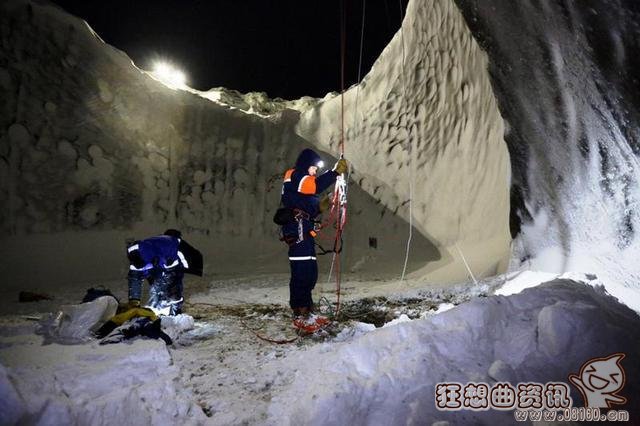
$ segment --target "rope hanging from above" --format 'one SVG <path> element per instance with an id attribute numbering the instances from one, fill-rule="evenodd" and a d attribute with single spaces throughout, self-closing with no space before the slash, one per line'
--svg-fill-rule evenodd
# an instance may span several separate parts
<path id="1" fill-rule="evenodd" d="M 336 231 L 335 235 L 334 246 L 340 245 L 340 250 L 333 253 L 331 269 L 335 271 L 336 287 L 336 302 L 335 317 L 339 314 L 340 310 L 341 284 L 341 268 L 342 236 L 346 222 L 347 206 L 347 187 L 346 178 L 343 174 L 337 177 L 334 188 L 332 209 L 332 214 L 336 219 Z M 346 4 L 345 0 L 341 0 L 340 5 L 340 22 L 341 26 L 340 33 L 340 49 L 341 65 L 340 69 L 341 91 L 341 118 L 340 141 L 340 158 L 344 158 L 345 136 L 344 123 L 345 119 L 344 108 L 345 65 L 346 49 Z"/>
<path id="2" fill-rule="evenodd" d="M 332 200 L 332 206 L 329 217 L 329 223 L 333 223 L 336 230 L 333 243 L 334 247 L 331 265 L 327 280 L 330 281 L 335 272 L 336 288 L 336 308 L 333 316 L 337 316 L 340 310 L 341 284 L 341 255 L 343 243 L 343 233 L 347 218 L 348 175 L 344 174 L 337 177 Z M 340 56 L 341 60 L 340 69 L 341 91 L 341 120 L 339 150 L 340 154 L 340 159 L 344 157 L 346 137 L 345 132 L 345 110 L 344 103 L 345 81 L 346 43 L 346 4 L 345 0 L 341 0 L 340 5 L 340 23 L 341 27 L 340 32 Z M 358 84 L 360 83 L 361 75 L 365 16 L 366 0 L 363 0 L 361 32 L 358 71 Z M 356 125 L 359 89 L 359 85 L 356 90 L 356 99 L 354 117 L 354 134 Z"/>
<path id="3" fill-rule="evenodd" d="M 409 229 L 404 262 L 400 282 L 404 281 L 406 273 L 413 234 L 413 199 L 414 187 L 413 183 L 415 174 L 414 169 L 415 165 L 414 158 L 415 151 L 410 132 L 411 128 L 407 127 L 407 132 L 409 139 L 408 149 L 409 161 L 409 196 L 408 203 Z M 404 10 L 402 0 L 399 0 L 400 12 L 400 36 L 402 47 L 401 78 L 403 93 L 403 101 L 405 113 L 407 110 L 406 104 L 407 98 L 405 67 L 406 60 L 405 55 L 405 43 L 403 27 L 404 15 Z"/>

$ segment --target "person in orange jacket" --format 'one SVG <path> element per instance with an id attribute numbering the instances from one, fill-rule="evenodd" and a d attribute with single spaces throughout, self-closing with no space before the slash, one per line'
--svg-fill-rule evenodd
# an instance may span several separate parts
<path id="1" fill-rule="evenodd" d="M 332 169 L 321 174 L 317 173 L 324 165 L 319 155 L 311 149 L 304 149 L 299 155 L 294 168 L 287 170 L 284 177 L 281 199 L 282 210 L 287 212 L 289 218 L 281 221 L 283 239 L 289 246 L 288 254 L 291 273 L 289 286 L 290 292 L 290 305 L 294 314 L 294 326 L 308 332 L 313 332 L 329 322 L 326 317 L 313 314 L 312 291 L 317 281 L 318 271 L 315 248 L 315 240 L 314 221 L 321 211 L 321 204 L 328 205 L 328 197 L 321 202 L 320 194 L 334 184 L 338 175 L 345 173 L 348 169 L 347 162 L 341 158 Z"/>

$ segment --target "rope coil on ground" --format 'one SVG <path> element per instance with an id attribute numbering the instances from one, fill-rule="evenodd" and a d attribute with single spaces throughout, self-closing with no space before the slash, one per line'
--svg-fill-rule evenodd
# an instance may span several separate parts
<path id="1" fill-rule="evenodd" d="M 287 339 L 288 338 L 280 339 L 275 339 L 265 336 L 261 335 L 258 331 L 262 328 L 254 329 L 248 326 L 245 321 L 241 320 L 241 324 L 242 324 L 244 328 L 253 333 L 259 339 L 270 343 L 279 344 L 285 344 L 292 343 L 298 340 L 302 336 L 298 335 L 295 337 Z"/>

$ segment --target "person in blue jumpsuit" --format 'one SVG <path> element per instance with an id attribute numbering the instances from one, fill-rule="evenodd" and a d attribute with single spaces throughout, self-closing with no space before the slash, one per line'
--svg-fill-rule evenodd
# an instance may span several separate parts
<path id="1" fill-rule="evenodd" d="M 301 321 L 309 324 L 310 315 L 312 322 L 319 319 L 312 315 L 313 306 L 312 293 L 318 277 L 318 268 L 316 259 L 314 221 L 321 209 L 321 204 L 328 208 L 328 196 L 321 202 L 319 195 L 335 183 L 337 176 L 347 171 L 347 164 L 344 159 L 340 159 L 332 170 L 318 174 L 318 170 L 324 166 L 319 155 L 311 149 L 304 149 L 297 159 L 295 167 L 286 171 L 284 179 L 280 205 L 291 212 L 291 219 L 282 226 L 283 239 L 289 246 L 288 254 L 291 273 L 289 286 L 290 290 L 290 305 L 296 318 L 293 324 L 300 328 Z"/>
<path id="2" fill-rule="evenodd" d="M 170 307 L 169 315 L 176 315 L 182 313 L 183 299 L 183 277 L 185 272 L 202 276 L 202 255 L 182 239 L 180 231 L 169 229 L 162 235 L 156 236 L 135 242 L 127 247 L 127 253 L 130 264 L 128 276 L 128 285 L 129 307 L 135 307 L 140 306 L 143 283 L 146 279 L 150 283 L 149 298 L 147 306 L 157 309 Z"/>

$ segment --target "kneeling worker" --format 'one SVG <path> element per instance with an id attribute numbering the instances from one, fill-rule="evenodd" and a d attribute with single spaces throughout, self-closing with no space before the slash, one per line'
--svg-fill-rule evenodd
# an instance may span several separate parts
<path id="1" fill-rule="evenodd" d="M 275 222 L 282 224 L 282 233 L 283 239 L 289 246 L 288 253 L 291 273 L 290 284 L 290 305 L 294 314 L 294 326 L 306 332 L 313 332 L 329 322 L 327 318 L 313 314 L 312 290 L 315 286 L 318 275 L 318 268 L 316 258 L 314 221 L 323 206 L 325 210 L 328 206 L 328 197 L 321 202 L 319 195 L 335 182 L 338 175 L 345 173 L 348 168 L 347 163 L 344 159 L 340 159 L 331 170 L 318 175 L 318 170 L 324 166 L 319 155 L 311 149 L 305 149 L 300 154 L 293 169 L 290 169 L 285 173 L 279 212 L 285 217 Z"/>
<path id="2" fill-rule="evenodd" d="M 143 280 L 147 280 L 150 284 L 149 299 L 147 305 L 155 311 L 163 314 L 167 309 L 169 315 L 176 315 L 182 313 L 183 297 L 183 274 L 187 273 L 202 276 L 203 270 L 203 259 L 201 253 L 183 240 L 180 231 L 169 229 L 164 234 L 135 242 L 128 247 L 127 253 L 130 264 L 128 278 L 129 306 L 134 307 L 140 306 Z"/>

